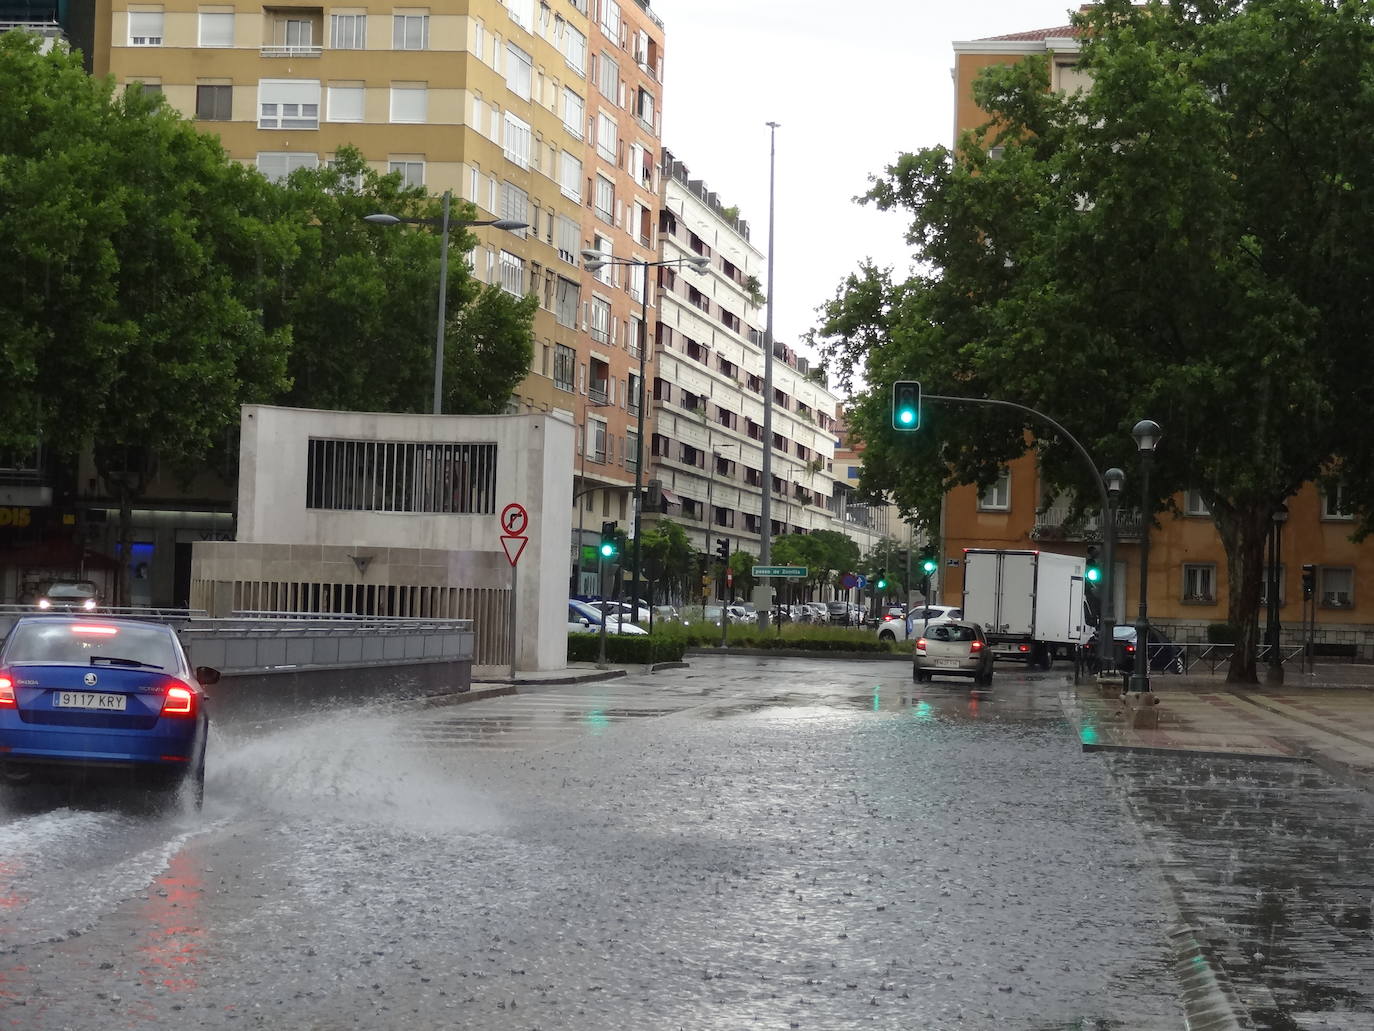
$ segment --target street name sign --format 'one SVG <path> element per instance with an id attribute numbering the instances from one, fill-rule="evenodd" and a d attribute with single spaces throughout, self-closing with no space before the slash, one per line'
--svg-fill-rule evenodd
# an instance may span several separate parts
<path id="1" fill-rule="evenodd" d="M 796 566 L 753 565 L 752 570 L 752 575 L 757 578 L 778 577 L 808 577 L 810 567 Z"/>

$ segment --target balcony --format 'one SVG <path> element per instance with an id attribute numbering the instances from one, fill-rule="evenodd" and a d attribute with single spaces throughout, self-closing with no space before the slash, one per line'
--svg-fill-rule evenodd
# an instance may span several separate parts
<path id="1" fill-rule="evenodd" d="M 1029 536 L 1032 541 L 1056 541 L 1093 543 L 1102 541 L 1102 525 L 1099 513 L 1083 512 L 1071 517 L 1071 506 L 1063 502 L 1058 502 L 1037 515 Z M 1116 513 L 1116 540 L 1140 539 L 1143 521 L 1139 511 L 1118 511 Z"/>

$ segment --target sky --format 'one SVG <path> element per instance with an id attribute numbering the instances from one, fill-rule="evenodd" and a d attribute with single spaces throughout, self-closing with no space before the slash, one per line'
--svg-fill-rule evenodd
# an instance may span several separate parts
<path id="1" fill-rule="evenodd" d="M 952 142 L 954 101 L 951 77 L 953 42 L 1067 24 L 1069 12 L 1080 5 L 1061 0 L 701 0 L 652 0 L 651 8 L 666 24 L 662 144 L 728 206 L 737 205 L 750 226 L 751 242 L 766 254 L 769 228 L 769 121 L 777 122 L 775 174 L 774 337 L 793 346 L 817 322 L 815 311 L 865 258 L 905 271 L 910 263 L 901 215 L 881 213 L 853 201 L 899 153 Z"/>

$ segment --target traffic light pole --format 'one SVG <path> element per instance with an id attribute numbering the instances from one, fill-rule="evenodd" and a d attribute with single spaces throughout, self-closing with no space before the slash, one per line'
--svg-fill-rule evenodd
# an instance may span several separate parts
<path id="1" fill-rule="evenodd" d="M 1102 474 L 1092 457 L 1081 443 L 1059 423 L 1047 415 L 1028 406 L 999 399 L 975 398 L 927 394 L 920 395 L 923 400 L 1010 408 L 1033 416 L 1044 421 L 1069 441 L 1086 462 L 1092 473 L 1092 480 L 1098 489 L 1102 512 L 1105 519 L 1109 511 L 1109 496 Z M 1116 621 L 1114 601 L 1114 570 L 1110 563 L 1103 570 L 1103 605 L 1098 632 L 1098 648 L 1099 660 L 1105 665 L 1114 637 Z"/>

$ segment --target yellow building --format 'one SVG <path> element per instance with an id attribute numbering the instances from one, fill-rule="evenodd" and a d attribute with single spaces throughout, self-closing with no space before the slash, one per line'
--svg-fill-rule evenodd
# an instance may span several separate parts
<path id="1" fill-rule="evenodd" d="M 538 294 L 532 371 L 516 392 L 524 408 L 581 411 L 575 392 L 577 368 L 587 363 L 587 341 L 580 328 L 582 227 L 586 182 L 586 105 L 589 57 L 587 0 L 460 0 L 437 6 L 322 5 L 300 0 L 261 4 L 102 0 L 97 9 L 92 70 L 162 92 L 168 104 L 220 136 L 229 155 L 275 177 L 326 162 L 344 145 L 354 145 L 378 171 L 394 171 L 436 195 L 447 191 L 476 205 L 480 218 L 508 218 L 528 223 L 528 231 L 475 230 L 481 241 L 471 256 L 476 277 L 517 294 Z"/>
<path id="2" fill-rule="evenodd" d="M 1286 645 L 1298 642 L 1303 608 L 1302 565 L 1314 565 L 1315 641 L 1330 645 L 1354 646 L 1363 657 L 1374 652 L 1374 596 L 1362 597 L 1358 585 L 1374 583 L 1374 552 L 1351 540 L 1352 520 L 1342 509 L 1339 491 L 1329 496 L 1310 483 L 1287 502 L 1288 518 L 1281 532 L 1279 609 Z M 962 552 L 964 548 L 1034 548 L 1081 555 L 1101 540 L 1098 520 L 1071 521 L 1067 499 L 1053 497 L 1041 480 L 1034 455 L 1012 461 L 996 484 L 982 492 L 971 486 L 954 490 L 946 497 L 942 517 L 944 600 L 959 599 L 963 588 Z M 1174 496 L 1175 514 L 1163 513 L 1151 535 L 1148 580 L 1150 618 L 1178 640 L 1205 641 L 1207 625 L 1226 622 L 1229 581 L 1225 551 L 1209 512 L 1195 491 Z M 981 69 L 1039 54 L 1050 60 L 1052 89 L 1090 87 L 1090 80 L 1075 68 L 1079 48 L 1074 27 L 1066 25 L 955 44 L 956 134 L 983 124 L 988 117 L 973 101 L 972 86 Z M 1134 622 L 1138 608 L 1141 517 L 1128 500 L 1139 496 L 1139 467 L 1125 469 L 1128 478 L 1118 524 L 1115 601 L 1118 623 Z M 1163 448 L 1168 446 L 1169 426 L 1163 425 Z M 1141 411 L 1138 418 L 1151 418 L 1153 413 Z"/>

